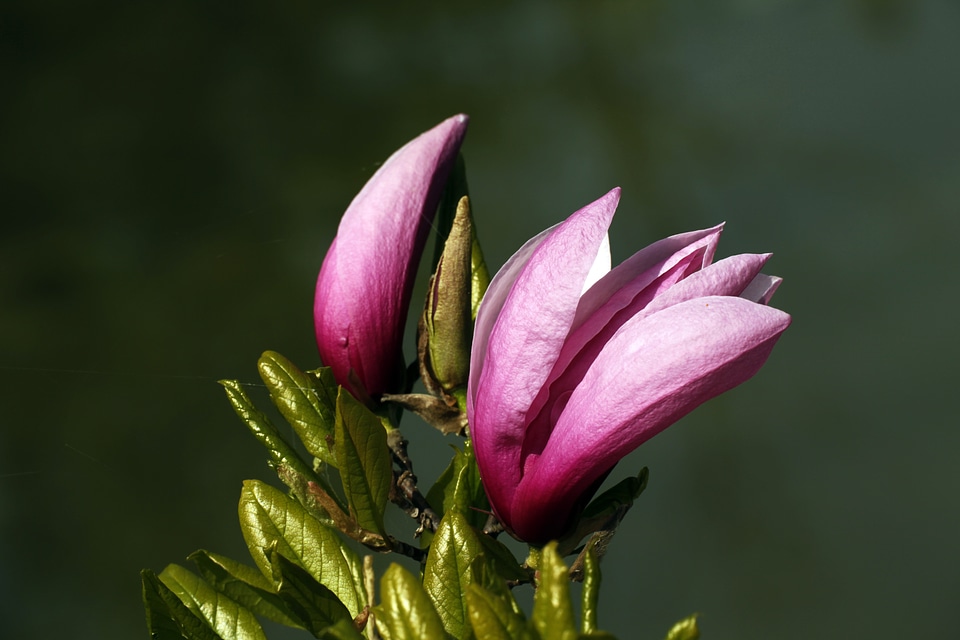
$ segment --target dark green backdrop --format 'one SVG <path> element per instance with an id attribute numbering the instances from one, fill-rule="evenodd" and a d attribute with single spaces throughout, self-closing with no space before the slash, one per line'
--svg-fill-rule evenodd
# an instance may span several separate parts
<path id="1" fill-rule="evenodd" d="M 376 3 L 301 2 L 284 3 L 138 3 L 6 2 L 0 12 L 0 199 L 5 227 L 0 235 L 0 558 L 0 637 L 110 639 L 145 637 L 137 571 L 179 561 L 199 546 L 244 558 L 235 509 L 242 478 L 270 476 L 262 452 L 232 413 L 215 381 L 227 377 L 257 383 L 255 360 L 263 349 L 278 350 L 305 368 L 318 365 L 310 321 L 314 279 L 343 209 L 380 161 L 408 139 L 457 111 L 473 117 L 465 148 L 481 239 L 494 268 L 527 238 L 619 184 L 624 195 L 611 237 L 616 260 L 665 235 L 728 221 L 719 254 L 774 251 L 768 269 L 786 279 L 774 303 L 796 317 L 764 371 L 753 381 L 702 408 L 628 458 L 611 478 L 651 467 L 651 485 L 622 528 L 605 563 L 600 625 L 624 638 L 659 639 L 674 620 L 699 610 L 706 640 L 941 637 L 955 628 L 960 559 L 957 460 L 960 432 L 950 390 L 957 386 L 957 238 L 960 195 L 960 10 L 955 2 L 886 0 L 669 2 Z M 444 439 L 411 420 L 406 425 L 425 485 L 434 479 Z"/>

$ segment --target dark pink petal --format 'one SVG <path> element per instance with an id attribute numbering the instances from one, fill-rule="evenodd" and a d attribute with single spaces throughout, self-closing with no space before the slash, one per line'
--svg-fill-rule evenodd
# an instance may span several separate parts
<path id="1" fill-rule="evenodd" d="M 375 395 L 398 390 L 404 365 L 401 351 L 402 335 L 414 280 L 422 251 L 444 185 L 466 131 L 467 117 L 458 114 L 413 140 L 392 155 L 371 178 L 350 204 L 341 221 L 336 238 L 325 258 L 317 281 L 314 314 L 317 343 L 323 363 L 333 369 L 337 381 L 354 389 L 355 393 Z M 348 382 L 356 379 L 365 388 L 357 390 Z"/>
<path id="2" fill-rule="evenodd" d="M 707 400 L 742 383 L 756 373 L 791 320 L 787 313 L 737 297 L 712 296 L 688 300 L 627 323 L 607 344 L 581 382 L 554 414 L 559 413 L 551 438 L 540 455 L 527 458 L 524 475 L 511 508 L 510 528 L 527 541 L 541 541 L 562 533 L 582 495 L 621 458 Z"/>
<path id="3" fill-rule="evenodd" d="M 471 363 L 471 383 L 468 416 L 479 466 L 491 503 L 499 510 L 509 503 L 507 496 L 518 483 L 520 446 L 524 435 L 526 411 L 548 375 L 569 330 L 583 286 L 602 246 L 619 198 L 619 189 L 614 189 L 602 198 L 576 212 L 537 243 L 530 252 L 508 263 L 508 270 L 489 301 L 485 299 L 478 315 L 479 337 L 487 343 L 475 346 L 473 354 L 482 356 Z M 497 316 L 492 328 L 479 315 L 489 313 Z M 512 279 L 512 284 L 505 296 L 503 290 Z"/>

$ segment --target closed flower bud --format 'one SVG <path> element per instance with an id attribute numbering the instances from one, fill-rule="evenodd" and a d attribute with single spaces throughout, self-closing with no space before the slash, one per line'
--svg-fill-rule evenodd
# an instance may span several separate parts
<path id="1" fill-rule="evenodd" d="M 314 313 L 316 337 L 322 363 L 332 368 L 336 380 L 361 398 L 377 397 L 384 393 L 403 390 L 405 365 L 402 352 L 402 337 L 417 267 L 446 181 L 466 131 L 468 117 L 460 115 L 448 119 L 410 142 L 392 155 L 370 179 L 346 210 L 333 243 L 325 258 L 317 280 Z"/>
<path id="2" fill-rule="evenodd" d="M 469 200 L 466 196 L 459 201 L 455 217 L 434 275 L 431 280 L 421 325 L 420 354 L 421 373 L 427 387 L 433 393 L 465 397 L 462 392 L 466 385 L 469 373 L 470 346 L 473 324 L 471 315 L 472 287 L 471 263 L 474 245 Z"/>

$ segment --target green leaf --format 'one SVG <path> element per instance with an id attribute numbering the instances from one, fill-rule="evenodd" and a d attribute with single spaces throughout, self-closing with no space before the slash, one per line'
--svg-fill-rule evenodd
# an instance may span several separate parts
<path id="1" fill-rule="evenodd" d="M 258 569 L 245 565 L 226 557 L 203 550 L 198 550 L 188 557 L 197 567 L 201 577 L 219 591 L 259 616 L 292 627 L 304 628 L 300 622 L 279 595 L 275 592 L 273 584 Z"/>
<path id="2" fill-rule="evenodd" d="M 580 545 L 580 541 L 588 535 L 602 529 L 610 528 L 614 530 L 623 516 L 646 487 L 648 478 L 648 468 L 643 468 L 637 476 L 626 478 L 595 498 L 585 509 L 573 531 L 564 536 L 559 542 L 558 553 L 562 556 L 569 555 Z"/>
<path id="3" fill-rule="evenodd" d="M 568 569 L 557 552 L 557 542 L 551 542 L 542 549 L 539 569 L 540 579 L 535 596 L 532 615 L 532 621 L 542 640 L 571 640 L 577 638 L 572 606 L 570 598 Z"/>
<path id="4" fill-rule="evenodd" d="M 222 640 L 206 623 L 196 616 L 192 612 L 150 569 L 141 571 L 144 606 L 145 606 L 147 626 L 153 640 Z"/>
<path id="5" fill-rule="evenodd" d="M 317 389 L 324 386 L 324 381 L 332 381 L 332 373 L 327 370 L 328 375 L 311 376 L 303 372 L 282 355 L 272 351 L 265 351 L 258 362 L 259 373 L 270 394 L 271 399 L 284 418 L 293 428 L 309 453 L 322 461 L 335 467 L 337 463 L 329 441 L 333 438 L 336 407 L 336 382 L 331 396 L 329 387 Z"/>
<path id="6" fill-rule="evenodd" d="M 482 528 L 487 518 L 485 511 L 489 511 L 490 506 L 482 486 L 475 458 L 470 441 L 466 440 L 462 451 L 454 447 L 455 453 L 450 463 L 427 494 L 427 500 L 440 516 L 451 510 L 456 510 L 466 516 L 470 524 L 478 529 Z"/>
<path id="7" fill-rule="evenodd" d="M 482 546 L 487 565 L 493 569 L 496 575 L 505 580 L 523 583 L 531 581 L 531 574 L 524 570 L 508 547 L 492 536 L 480 534 L 477 538 Z"/>
<path id="8" fill-rule="evenodd" d="M 391 457 L 387 444 L 386 432 L 379 418 L 366 407 L 341 388 L 337 401 L 337 410 L 335 430 L 336 452 L 342 481 L 352 516 L 362 528 L 385 537 L 383 516 L 393 478 Z"/>
<path id="9" fill-rule="evenodd" d="M 317 637 L 321 640 L 365 640 L 364 636 L 358 631 L 351 620 L 342 620 L 323 630 Z"/>
<path id="10" fill-rule="evenodd" d="M 391 564 L 381 579 L 380 587 L 381 595 L 381 603 L 374 608 L 378 629 L 385 640 L 439 640 L 447 637 L 443 624 L 429 597 L 418 579 L 400 565 Z"/>
<path id="11" fill-rule="evenodd" d="M 697 625 L 697 620 L 698 614 L 694 614 L 678 622 L 671 628 L 666 637 L 666 640 L 698 640 L 700 634 Z"/>
<path id="12" fill-rule="evenodd" d="M 278 586 L 278 593 L 311 633 L 318 635 L 320 631 L 342 620 L 346 620 L 352 623 L 353 618 L 348 610 L 332 591 L 318 582 L 302 568 L 273 550 L 270 555 L 274 579 Z"/>
<path id="13" fill-rule="evenodd" d="M 239 513 L 242 532 L 253 559 L 264 575 L 272 578 L 273 572 L 267 551 L 275 544 L 277 552 L 300 565 L 319 582 L 331 590 L 343 603 L 355 618 L 363 608 L 365 601 L 361 562 L 355 552 L 331 529 L 320 523 L 295 499 L 271 486 L 256 480 L 246 480 L 243 486 L 239 507 Z"/>
<path id="14" fill-rule="evenodd" d="M 468 523 L 464 515 L 456 511 L 450 511 L 441 520 L 430 548 L 424 569 L 423 585 L 439 613 L 447 632 L 458 639 L 465 636 L 464 631 L 469 629 L 467 622 L 467 606 L 465 595 L 467 586 L 475 581 L 474 562 L 481 553 L 482 548 L 477 535 Z"/>
<path id="15" fill-rule="evenodd" d="M 485 640 L 535 640 L 536 636 L 516 606 L 511 594 L 496 594 L 476 584 L 472 584 L 467 587 L 466 596 L 469 620 L 475 637 Z"/>
<path id="16" fill-rule="evenodd" d="M 219 637 L 229 640 L 266 640 L 266 636 L 253 613 L 218 591 L 195 574 L 178 565 L 172 564 L 167 566 L 159 576 L 160 581 L 183 602 L 190 611 L 213 629 Z"/>
<path id="17" fill-rule="evenodd" d="M 318 516 L 325 517 L 324 511 L 310 497 L 307 487 L 309 482 L 313 482 L 320 486 L 326 493 L 336 499 L 336 495 L 325 480 L 314 471 L 311 465 L 307 464 L 281 435 L 266 415 L 256 409 L 239 382 L 231 380 L 221 380 L 220 383 L 224 388 L 230 402 L 238 416 L 242 419 L 254 436 L 269 452 L 271 465 L 276 469 L 281 480 L 290 487 L 302 502 L 315 506 Z"/>
<path id="18" fill-rule="evenodd" d="M 584 574 L 582 596 L 582 630 L 584 634 L 596 631 L 598 626 L 598 615 L 597 611 L 599 598 L 599 589 L 601 580 L 600 565 L 595 552 L 592 548 L 587 550 L 584 559 Z"/>

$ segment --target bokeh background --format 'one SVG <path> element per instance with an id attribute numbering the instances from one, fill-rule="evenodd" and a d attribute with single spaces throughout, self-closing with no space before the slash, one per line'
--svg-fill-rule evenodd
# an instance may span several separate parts
<path id="1" fill-rule="evenodd" d="M 781 0 L 432 3 L 209 2 L 119 3 L 10 0 L 0 10 L 0 206 L 4 211 L 0 243 L 0 637 L 106 639 L 145 637 L 138 571 L 181 561 L 198 547 L 247 558 L 235 514 L 241 479 L 271 476 L 263 453 L 231 411 L 215 380 L 230 377 L 257 384 L 255 361 L 264 349 L 278 350 L 306 369 L 317 365 L 311 314 L 314 280 L 341 213 L 380 162 L 407 140 L 455 112 L 473 118 L 464 148 L 481 241 L 494 268 L 530 236 L 619 184 L 624 194 L 611 236 L 615 261 L 662 236 L 727 221 L 719 254 L 773 251 L 768 270 L 786 279 L 774 302 L 796 319 L 757 378 L 699 410 L 625 459 L 611 479 L 651 467 L 650 487 L 628 516 L 605 561 L 600 624 L 623 638 L 660 638 L 674 621 L 696 610 L 708 640 L 943 637 L 955 630 L 960 578 L 957 382 L 957 238 L 960 226 L 960 6 L 949 0 Z M 425 487 L 436 477 L 448 442 L 412 419 L 406 425 Z"/>

